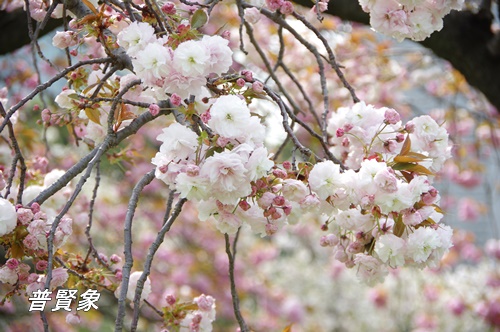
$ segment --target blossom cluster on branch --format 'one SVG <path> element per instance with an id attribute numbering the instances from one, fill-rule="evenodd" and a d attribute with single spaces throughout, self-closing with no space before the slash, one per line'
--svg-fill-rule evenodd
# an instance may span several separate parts
<path id="1" fill-rule="evenodd" d="M 258 4 L 239 1 L 229 6 L 238 22 L 233 30 L 209 20 L 220 4 L 134 2 L 64 1 L 64 8 L 57 2 L 25 1 L 33 18 L 40 22 L 66 11 L 73 17 L 52 39 L 53 46 L 64 50 L 68 65 L 62 70 L 39 54 L 54 75 L 47 83 L 38 82 L 25 97 L 9 100 L 2 90 L 0 129 L 12 152 L 11 168 L 0 168 L 0 244 L 7 248 L 5 264 L 0 269 L 0 280 L 10 287 L 5 300 L 20 294 L 29 297 L 34 291 L 59 287 L 96 288 L 114 295 L 117 300 L 116 330 L 122 330 L 128 302 L 134 311 L 130 330 L 137 330 L 141 304 L 145 304 L 155 313 L 161 327 L 181 331 L 211 331 L 215 319 L 216 299 L 204 291 L 179 295 L 169 288 L 166 296 L 152 304 L 146 299 L 159 296 L 152 291 L 157 280 L 150 278 L 154 257 L 179 214 L 191 218 L 195 207 L 197 221 L 209 221 L 224 234 L 234 313 L 242 331 L 249 331 L 239 309 L 234 275 L 238 239 L 246 228 L 256 235 L 272 238 L 284 233 L 285 225 L 304 225 L 324 231 L 315 242 L 368 285 L 375 285 L 400 267 L 435 268 L 452 246 L 452 228 L 441 223 L 440 195 L 433 182 L 451 155 L 451 142 L 444 124 L 425 114 L 403 122 L 400 113 L 391 107 L 376 106 L 360 100 L 333 51 L 332 41 L 288 1 L 271 0 Z M 443 15 L 460 6 L 460 1 L 376 1 L 360 1 L 372 17 L 372 28 L 396 37 L 420 40 L 439 29 Z M 102 170 L 121 167 L 135 185 L 129 194 L 127 208 L 120 212 L 124 257 L 114 254 L 109 257 L 97 251 L 91 233 L 97 209 Z M 67 171 L 49 168 L 47 158 L 25 160 L 15 129 L 20 112 L 36 96 L 44 107 L 33 107 L 44 130 L 68 128 L 65 139 L 74 142 L 82 159 L 67 162 Z M 155 178 L 164 182 L 157 186 L 164 214 L 142 254 L 142 268 L 137 268 L 132 227 L 140 197 Z M 288 52 L 294 42 L 307 53 L 302 64 L 315 84 L 302 83 L 289 69 L 297 65 L 296 53 Z M 270 114 L 279 118 L 286 137 L 279 148 L 272 148 L 265 138 L 277 128 L 269 125 Z M 48 104 L 42 94 L 61 78 L 66 84 Z M 87 254 L 73 253 L 77 244 L 70 240 L 76 233 L 85 240 Z M 244 57 L 260 59 L 260 68 L 245 69 Z M 278 30 L 272 41 L 258 34 L 261 27 Z M 154 157 L 141 155 L 141 149 L 158 143 Z M 95 174 L 94 190 L 85 193 L 84 185 Z M 314 12 L 319 15 L 327 7 L 327 1 L 319 1 Z M 131 148 L 134 135 L 144 138 L 135 150 Z M 147 129 L 137 132 L 153 122 L 162 133 Z M 47 318 L 42 314 L 43 327 L 48 330 Z M 234 33 L 240 33 L 238 47 Z"/>
<path id="2" fill-rule="evenodd" d="M 359 2 L 365 12 L 370 13 L 370 24 L 376 31 L 395 38 L 400 41 L 407 38 L 417 41 L 421 41 L 427 38 L 435 31 L 440 31 L 443 26 L 443 17 L 447 15 L 451 10 L 460 10 L 464 4 L 464 0 L 440 0 L 436 1 L 426 0 L 359 0 Z"/>

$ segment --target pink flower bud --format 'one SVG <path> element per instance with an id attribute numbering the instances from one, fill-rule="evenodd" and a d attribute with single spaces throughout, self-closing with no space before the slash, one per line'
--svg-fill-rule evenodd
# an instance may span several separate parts
<path id="1" fill-rule="evenodd" d="M 342 263 L 345 263 L 348 259 L 348 255 L 345 253 L 344 248 L 338 245 L 337 248 L 338 248 L 334 256 L 334 258 Z"/>
<path id="2" fill-rule="evenodd" d="M 343 129 L 342 128 L 338 128 L 336 132 L 336 137 L 340 138 L 340 137 L 344 136 L 345 133 Z"/>
<path id="3" fill-rule="evenodd" d="M 328 246 L 332 247 L 338 245 L 339 241 L 338 237 L 336 235 L 332 234 L 327 234 L 329 235 L 322 236 L 320 239 L 320 245 L 324 247 Z"/>
<path id="4" fill-rule="evenodd" d="M 43 271 L 47 269 L 48 263 L 48 262 L 44 260 L 41 260 L 36 263 L 36 270 L 41 271 Z"/>
<path id="5" fill-rule="evenodd" d="M 283 5 L 284 1 L 285 0 L 266 0 L 266 4 L 271 11 L 275 11 L 277 10 Z"/>
<path id="6" fill-rule="evenodd" d="M 209 312 L 211 311 L 215 301 L 213 297 L 202 294 L 203 295 L 201 295 L 195 299 L 196 304 L 197 303 L 199 310 Z"/>
<path id="7" fill-rule="evenodd" d="M 249 8 L 245 9 L 244 14 L 244 18 L 247 22 L 251 24 L 255 24 L 260 20 L 261 16 L 260 11 L 258 8 L 252 7 L 253 8 Z"/>
<path id="8" fill-rule="evenodd" d="M 242 70 L 241 73 L 242 76 L 244 76 L 245 80 L 249 82 L 253 81 L 253 75 L 252 71 L 248 70 Z"/>
<path id="9" fill-rule="evenodd" d="M 208 109 L 206 112 L 202 113 L 200 117 L 203 122 L 203 123 L 207 124 L 208 122 L 211 118 L 210 112 Z"/>
<path id="10" fill-rule="evenodd" d="M 220 137 L 220 135 L 217 139 L 217 145 L 221 147 L 225 147 L 230 141 L 230 139 L 224 137 Z"/>
<path id="11" fill-rule="evenodd" d="M 265 210 L 263 214 L 265 218 L 272 216 L 272 214 L 276 212 L 276 208 L 274 207 L 270 207 L 269 209 Z"/>
<path id="12" fill-rule="evenodd" d="M 348 132 L 354 127 L 353 124 L 349 123 L 348 123 L 344 125 L 343 128 L 344 132 Z"/>
<path id="13" fill-rule="evenodd" d="M 11 259 L 7 260 L 6 265 L 10 270 L 14 270 L 19 266 L 19 262 L 18 260 L 14 258 L 9 258 Z"/>
<path id="14" fill-rule="evenodd" d="M 252 89 L 257 93 L 263 93 L 264 91 L 264 87 L 263 83 L 256 81 L 252 83 Z"/>
<path id="15" fill-rule="evenodd" d="M 256 185 L 258 189 L 262 189 L 267 187 L 266 183 L 262 179 L 258 179 L 256 182 Z"/>
<path id="16" fill-rule="evenodd" d="M 168 169 L 168 165 L 163 165 L 159 167 L 159 171 L 164 174 L 167 173 Z"/>
<path id="17" fill-rule="evenodd" d="M 170 98 L 171 103 L 175 106 L 180 106 L 182 102 L 182 99 L 178 94 L 174 93 L 173 93 Z"/>
<path id="18" fill-rule="evenodd" d="M 267 223 L 265 227 L 266 233 L 269 237 L 270 236 L 274 234 L 278 231 L 278 226 L 270 223 Z"/>
<path id="19" fill-rule="evenodd" d="M 288 174 L 287 173 L 287 172 L 283 170 L 276 168 L 278 169 L 274 169 L 273 172 L 272 172 L 275 177 L 283 179 L 286 179 Z"/>
<path id="20" fill-rule="evenodd" d="M 284 1 L 283 5 L 280 8 L 280 12 L 284 15 L 290 15 L 294 12 L 294 8 L 293 4 L 289 1 Z"/>
<path id="21" fill-rule="evenodd" d="M 249 210 L 251 206 L 250 205 L 246 200 L 243 200 L 239 202 L 239 207 L 244 211 L 245 211 Z"/>
<path id="22" fill-rule="evenodd" d="M 31 284 L 32 283 L 36 282 L 39 278 L 39 275 L 35 273 L 30 273 L 28 277 L 27 282 Z"/>
<path id="23" fill-rule="evenodd" d="M 400 116 L 398 112 L 393 109 L 388 109 L 385 111 L 384 118 L 384 122 L 390 124 L 395 124 L 399 122 L 400 120 Z"/>
<path id="24" fill-rule="evenodd" d="M 198 176 L 199 174 L 200 169 L 198 165 L 192 164 L 190 165 L 188 165 L 186 169 L 186 174 L 191 177 Z"/>
<path id="25" fill-rule="evenodd" d="M 42 173 L 46 173 L 47 171 L 47 166 L 49 165 L 49 161 L 47 158 L 40 156 L 36 156 L 34 161 L 33 164 L 33 168 L 42 172 Z"/>
<path id="26" fill-rule="evenodd" d="M 45 109 L 41 112 L 41 116 L 42 120 L 45 124 L 49 124 L 51 119 L 51 114 L 49 109 Z"/>
<path id="27" fill-rule="evenodd" d="M 286 205 L 284 206 L 283 207 L 283 211 L 287 216 L 291 214 L 290 213 L 292 212 L 292 206 L 290 205 Z"/>
<path id="28" fill-rule="evenodd" d="M 104 254 L 103 253 L 99 253 L 98 255 L 99 259 L 106 263 L 108 262 L 108 257 Z"/>
<path id="29" fill-rule="evenodd" d="M 317 6 L 313 6 L 311 9 L 312 12 L 317 13 L 319 8 L 319 12 L 323 12 L 327 10 L 328 8 L 328 0 L 326 1 L 320 0 L 317 4 Z"/>
<path id="30" fill-rule="evenodd" d="M 179 24 L 177 28 L 177 32 L 180 34 L 182 34 L 188 32 L 190 28 L 189 25 L 181 24 Z"/>
<path id="31" fill-rule="evenodd" d="M 168 294 L 166 297 L 166 299 L 167 305 L 171 306 L 175 305 L 176 301 L 177 301 L 175 296 L 171 294 Z"/>
<path id="32" fill-rule="evenodd" d="M 244 87 L 246 82 L 245 81 L 243 78 L 238 78 L 236 82 L 236 85 L 240 87 Z"/>
<path id="33" fill-rule="evenodd" d="M 19 208 L 17 211 L 17 215 L 18 219 L 21 223 L 21 224 L 26 225 L 32 220 L 34 215 L 31 209 L 23 208 Z"/>
<path id="34" fill-rule="evenodd" d="M 414 125 L 413 121 L 408 121 L 410 122 L 407 122 L 405 126 L 405 130 L 409 133 L 413 133 L 415 129 L 415 123 Z"/>
<path id="35" fill-rule="evenodd" d="M 154 116 L 157 116 L 160 112 L 160 107 L 156 104 L 150 104 L 149 108 L 149 112 Z"/>
<path id="36" fill-rule="evenodd" d="M 35 220 L 39 219 L 43 220 L 47 220 L 47 216 L 43 211 L 39 211 L 35 213 L 33 219 Z"/>
<path id="37" fill-rule="evenodd" d="M 33 213 L 35 214 L 39 212 L 40 212 L 40 205 L 36 202 L 34 202 L 30 207 Z"/>
<path id="38" fill-rule="evenodd" d="M 292 167 L 292 165 L 290 161 L 284 161 L 282 164 L 284 169 L 290 170 Z"/>
<path id="39" fill-rule="evenodd" d="M 199 323 L 200 323 L 202 319 L 202 315 L 198 313 L 197 314 L 196 313 L 192 319 L 192 323 L 190 324 L 194 325 L 191 327 L 191 330 L 193 330 L 193 327 L 198 327 L 197 331 L 199 328 Z"/>
<path id="40" fill-rule="evenodd" d="M 273 202 L 275 196 L 274 194 L 269 192 L 265 192 L 262 196 L 262 197 L 258 199 L 258 202 L 259 206 L 265 209 L 269 207 L 270 207 Z"/>
<path id="41" fill-rule="evenodd" d="M 229 30 L 226 30 L 222 32 L 221 37 L 228 40 L 230 39 L 231 34 Z"/>
<path id="42" fill-rule="evenodd" d="M 37 249 L 38 245 L 38 241 L 36 237 L 30 234 L 28 234 L 23 240 L 23 245 L 28 249 L 33 249 L 31 250 Z"/>
<path id="43" fill-rule="evenodd" d="M 282 196 L 276 196 L 275 198 L 274 196 L 273 203 L 276 205 L 281 206 L 285 204 L 285 198 Z"/>
<path id="44" fill-rule="evenodd" d="M 396 142 L 400 143 L 404 141 L 405 139 L 405 135 L 401 133 L 397 133 L 395 138 Z"/>
<path id="45" fill-rule="evenodd" d="M 356 241 L 357 242 L 352 242 L 347 248 L 347 252 L 351 254 L 355 254 L 360 253 L 364 251 L 364 246 L 360 243 Z"/>
<path id="46" fill-rule="evenodd" d="M 350 143 L 350 142 L 349 138 L 345 137 L 344 137 L 341 143 L 342 146 L 345 147 L 349 147 Z"/>
<path id="47" fill-rule="evenodd" d="M 176 14 L 176 11 L 175 4 L 171 2 L 166 2 L 161 8 L 161 9 L 164 13 L 168 15 L 172 15 Z"/>
<path id="48" fill-rule="evenodd" d="M 123 259 L 119 256 L 115 254 L 112 254 L 110 257 L 110 261 L 112 264 L 116 264 L 121 262 L 122 260 Z"/>
<path id="49" fill-rule="evenodd" d="M 274 211 L 271 216 L 271 217 L 273 220 L 277 220 L 281 218 L 282 216 L 282 214 L 278 211 Z"/>

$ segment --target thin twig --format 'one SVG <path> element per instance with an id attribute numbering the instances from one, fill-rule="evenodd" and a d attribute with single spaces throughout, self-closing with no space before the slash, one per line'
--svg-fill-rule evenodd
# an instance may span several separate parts
<path id="1" fill-rule="evenodd" d="M 12 161 L 5 194 L 5 198 L 9 196 L 14 177 L 15 175 L 18 162 L 19 162 L 20 166 L 19 186 L 18 191 L 16 204 L 22 204 L 22 196 L 23 194 L 27 167 L 26 166 L 24 157 L 21 151 L 15 135 L 14 129 L 11 121 L 9 120 L 7 125 L 9 133 L 9 137 L 11 141 L 11 146 L 14 151 L 14 157 Z M 6 116 L 6 113 L 2 103 L 0 101 L 0 115 L 4 117 Z"/>
<path id="2" fill-rule="evenodd" d="M 84 157 L 76 164 L 71 167 L 68 171 L 49 187 L 41 192 L 34 200 L 29 203 L 30 206 L 34 202 L 41 204 L 55 193 L 64 187 L 87 167 L 89 161 L 93 159 L 98 151 L 102 147 L 97 147 Z M 118 132 L 109 144 L 108 149 L 115 146 L 128 137 L 134 134 L 146 124 L 160 116 L 169 114 L 170 112 L 169 107 L 165 107 L 158 115 L 154 116 L 149 112 L 145 112 L 135 119 L 126 127 Z M 163 106 L 170 106 L 169 101 L 163 101 L 159 104 Z"/>
<path id="3" fill-rule="evenodd" d="M 228 233 L 224 234 L 225 239 L 225 243 L 226 253 L 228 257 L 229 263 L 229 273 L 231 293 L 233 306 L 233 310 L 237 320 L 240 327 L 240 332 L 249 332 L 250 330 L 247 325 L 241 313 L 239 305 L 239 299 L 236 288 L 234 272 L 235 265 L 236 251 L 236 246 L 240 230 L 239 227 L 232 246 L 232 254 L 231 251 L 231 243 Z"/>
<path id="4" fill-rule="evenodd" d="M 24 98 L 15 105 L 10 108 L 6 115 L 3 122 L 0 126 L 0 133 L 7 123 L 7 122 L 15 112 L 29 101 L 38 94 L 48 88 L 53 84 L 59 80 L 63 78 L 69 73 L 74 70 L 80 67 L 91 64 L 104 63 L 110 62 L 112 60 L 109 58 L 100 58 L 98 59 L 94 59 L 81 61 L 77 63 L 72 66 L 66 68 L 62 71 L 43 84 L 39 85 L 31 92 Z"/>
<path id="5" fill-rule="evenodd" d="M 45 290 L 50 288 L 50 282 L 52 278 L 53 263 L 54 251 L 54 239 L 56 230 L 63 216 L 67 213 L 69 209 L 73 204 L 83 187 L 87 180 L 90 176 L 93 168 L 103 155 L 109 148 L 112 136 L 107 136 L 105 140 L 99 147 L 95 155 L 86 166 L 87 170 L 82 176 L 79 181 L 74 191 L 69 199 L 57 216 L 53 220 L 50 231 L 47 238 L 48 263 L 45 286 Z"/>
<path id="6" fill-rule="evenodd" d="M 134 307 L 133 318 L 131 326 L 131 332 L 136 331 L 139 317 L 139 311 L 141 295 L 142 293 L 144 284 L 149 274 L 150 274 L 151 266 L 154 256 L 162 242 L 164 241 L 165 234 L 169 231 L 173 223 L 176 219 L 180 213 L 184 204 L 187 200 L 183 198 L 178 201 L 175 207 L 167 222 L 163 224 L 162 228 L 158 233 L 154 241 L 151 245 L 149 249 L 148 254 L 145 261 L 143 271 L 137 282 L 137 286 L 135 292 L 134 301 L 133 299 Z M 166 211 L 170 210 L 169 206 Z"/>
<path id="7" fill-rule="evenodd" d="M 124 231 L 124 250 L 125 262 L 122 271 L 122 278 L 121 289 L 118 301 L 118 311 L 115 323 L 115 332 L 121 332 L 123 327 L 123 322 L 125 315 L 125 301 L 127 296 L 130 273 L 133 265 L 132 244 L 132 225 L 133 219 L 140 195 L 145 186 L 149 184 L 154 178 L 155 169 L 153 169 L 142 177 L 133 189 L 131 197 L 130 197 L 125 220 Z"/>
<path id="8" fill-rule="evenodd" d="M 83 262 L 83 270 L 86 267 L 88 259 L 91 253 L 95 259 L 103 266 L 114 273 L 115 271 L 109 264 L 102 259 L 97 250 L 93 244 L 93 240 L 90 233 L 93 223 L 93 216 L 94 208 L 97 196 L 97 192 L 100 185 L 100 161 L 98 161 L 95 167 L 96 169 L 95 183 L 92 196 L 90 203 L 88 216 L 89 220 L 85 232 L 89 244 L 89 248 L 87 254 Z"/>

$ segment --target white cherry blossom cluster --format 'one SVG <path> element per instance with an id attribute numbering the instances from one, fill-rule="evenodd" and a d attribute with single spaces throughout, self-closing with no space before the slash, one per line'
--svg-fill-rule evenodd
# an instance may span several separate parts
<path id="1" fill-rule="evenodd" d="M 439 193 L 432 185 L 432 175 L 441 169 L 443 162 L 451 155 L 447 132 L 428 116 L 417 117 L 403 126 L 397 111 L 386 108 L 376 108 L 361 102 L 350 108 L 341 108 L 330 120 L 328 130 L 332 135 L 333 152 L 342 155 L 342 161 L 351 168 L 344 171 L 330 160 L 315 165 L 309 175 L 309 186 L 321 199 L 329 202 L 335 210 L 328 214 L 326 224 L 332 232 L 321 239 L 321 245 L 334 247 L 336 259 L 351 267 L 357 266 L 359 276 L 368 283 L 372 284 L 381 280 L 387 273 L 387 266 L 394 268 L 401 266 L 436 267 L 443 255 L 452 245 L 451 241 L 452 229 L 439 223 L 443 215 L 437 204 L 439 200 Z"/>
<path id="2" fill-rule="evenodd" d="M 335 156 L 340 156 L 342 162 L 349 168 L 358 169 L 364 159 L 377 157 L 387 160 L 399 153 L 406 138 L 405 134 L 409 132 L 409 138 L 411 142 L 411 151 L 428 157 L 421 161 L 421 165 L 428 167 L 432 172 L 438 172 L 442 168 L 444 161 L 451 157 L 451 149 L 448 142 L 448 132 L 428 115 L 417 117 L 403 126 L 398 112 L 393 109 L 383 107 L 379 108 L 360 102 L 351 107 L 341 107 L 329 120 L 327 129 L 331 137 L 330 142 L 332 146 L 331 151 Z"/>
<path id="3" fill-rule="evenodd" d="M 119 33 L 117 37 L 118 44 L 125 49 L 127 53 L 132 59 L 132 63 L 135 71 L 144 84 L 152 89 L 158 99 L 165 99 L 168 94 L 176 94 L 183 99 L 187 98 L 191 95 L 199 96 L 206 83 L 206 76 L 213 73 L 219 75 L 227 71 L 232 63 L 232 52 L 228 45 L 229 41 L 217 35 L 213 36 L 204 35 L 200 40 L 189 40 L 181 42 L 175 49 L 168 45 L 169 40 L 167 34 L 159 39 L 152 26 L 146 23 L 139 22 L 133 22 Z"/>
<path id="4" fill-rule="evenodd" d="M 212 323 L 215 319 L 216 315 L 216 310 L 215 299 L 211 296 L 203 294 L 198 297 L 194 298 L 193 301 L 197 306 L 199 310 L 189 311 L 180 324 L 179 332 L 189 332 L 193 331 L 202 332 L 212 332 Z"/>
<path id="5" fill-rule="evenodd" d="M 157 139 L 163 142 L 157 155 L 152 159 L 152 163 L 156 165 L 156 177 L 164 181 L 170 188 L 179 192 L 180 196 L 197 202 L 201 219 L 206 219 L 213 214 L 217 220 L 217 227 L 224 233 L 235 233 L 242 222 L 233 211 L 238 206 L 240 199 L 252 194 L 252 187 L 251 182 L 265 176 L 274 164 L 269 158 L 269 153 L 263 145 L 265 130 L 258 117 L 252 115 L 244 100 L 235 95 L 226 95 L 218 98 L 204 116 L 208 125 L 217 137 L 212 147 L 208 144 L 191 129 L 178 123 L 174 123 L 164 129 Z"/>
<path id="6" fill-rule="evenodd" d="M 357 266 L 361 278 L 368 283 L 374 283 L 381 280 L 390 267 L 394 268 L 404 265 L 420 267 L 436 266 L 442 256 L 451 246 L 452 229 L 439 223 L 443 215 L 437 204 L 440 198 L 438 192 L 432 185 L 432 175 L 439 171 L 450 152 L 447 132 L 429 116 L 417 117 L 403 126 L 398 112 L 388 108 L 379 108 L 359 102 L 350 108 L 340 108 L 329 121 L 328 130 L 331 135 L 332 152 L 349 168 L 343 169 L 332 161 L 323 161 L 311 166 L 301 162 L 300 170 L 294 170 L 289 162 L 284 162 L 281 169 L 272 161 L 263 143 L 264 128 L 256 116 L 252 115 L 245 101 L 236 95 L 224 95 L 219 97 L 202 116 L 210 130 L 212 137 L 206 134 L 199 135 L 185 125 L 173 123 L 156 138 L 164 143 L 152 161 L 156 166 L 156 176 L 197 206 L 200 220 L 213 219 L 221 233 L 235 234 L 242 225 L 248 225 L 257 235 L 274 235 L 284 224 L 296 224 L 308 211 L 325 215 L 325 229 L 332 231 L 321 239 L 321 245 L 335 248 L 335 257 L 349 267 Z"/>
<path id="7" fill-rule="evenodd" d="M 407 38 L 417 41 L 421 41 L 427 38 L 435 31 L 441 30 L 443 26 L 443 17 L 448 14 L 451 10 L 461 10 L 464 0 L 359 0 L 359 2 L 365 12 L 370 13 L 370 24 L 373 29 L 379 32 L 393 37 L 400 41 Z"/>

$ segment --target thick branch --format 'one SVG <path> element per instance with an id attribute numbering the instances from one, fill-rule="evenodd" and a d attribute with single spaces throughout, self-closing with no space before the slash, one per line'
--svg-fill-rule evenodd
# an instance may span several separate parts
<path id="1" fill-rule="evenodd" d="M 28 44 L 31 42 L 28 31 L 28 21 L 26 13 L 21 8 L 9 13 L 0 10 L 0 55 L 3 55 L 12 52 L 21 47 Z M 45 35 L 56 28 L 62 25 L 63 21 L 62 19 L 50 19 L 44 29 L 40 30 L 39 36 Z"/>

